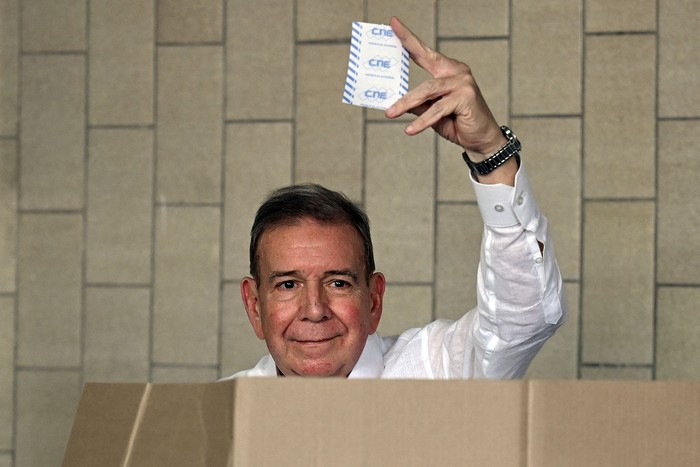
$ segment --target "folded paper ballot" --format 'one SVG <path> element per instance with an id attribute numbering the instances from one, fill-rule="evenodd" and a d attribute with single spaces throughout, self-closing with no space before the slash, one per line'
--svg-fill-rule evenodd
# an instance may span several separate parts
<path id="1" fill-rule="evenodd" d="M 350 49 L 348 69 L 342 102 L 360 106 L 381 109 L 386 109 L 408 92 L 409 80 L 409 56 L 390 26 L 378 24 L 359 22 L 353 22 Z"/>

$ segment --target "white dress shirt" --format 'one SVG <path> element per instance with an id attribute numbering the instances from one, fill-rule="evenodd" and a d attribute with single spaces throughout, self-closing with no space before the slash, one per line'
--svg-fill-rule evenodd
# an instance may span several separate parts
<path id="1" fill-rule="evenodd" d="M 523 166 L 516 175 L 515 186 L 481 184 L 472 180 L 484 225 L 477 285 L 478 305 L 456 321 L 439 319 L 421 328 L 409 329 L 398 336 L 384 337 L 374 334 L 369 336 L 362 354 L 349 376 L 353 378 L 410 378 L 433 379 L 460 378 L 488 378 L 501 379 L 522 377 L 541 346 L 566 319 L 567 311 L 560 272 L 555 257 L 546 219 L 540 213 Z M 277 373 L 275 362 L 268 353 L 254 368 L 236 373 L 227 379 L 248 376 L 275 377 Z M 542 253 L 539 243 L 545 246 Z"/>

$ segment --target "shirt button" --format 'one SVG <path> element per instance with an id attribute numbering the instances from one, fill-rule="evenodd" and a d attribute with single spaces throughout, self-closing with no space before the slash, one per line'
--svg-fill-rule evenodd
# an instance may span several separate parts
<path id="1" fill-rule="evenodd" d="M 536 264 L 537 262 L 538 264 L 543 262 L 543 258 L 541 257 L 537 257 L 535 260 Z"/>
<path id="2" fill-rule="evenodd" d="M 524 201 L 524 199 L 522 195 L 518 197 L 517 202 L 518 205 L 522 205 Z"/>
<path id="3" fill-rule="evenodd" d="M 497 212 L 502 212 L 504 211 L 504 207 L 502 205 L 498 204 L 496 204 L 494 208 Z"/>

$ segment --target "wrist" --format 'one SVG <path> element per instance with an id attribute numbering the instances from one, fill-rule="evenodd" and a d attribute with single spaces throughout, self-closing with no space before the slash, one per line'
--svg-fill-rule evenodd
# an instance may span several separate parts
<path id="1" fill-rule="evenodd" d="M 475 164 L 487 159 L 495 153 L 508 142 L 508 140 L 502 131 L 500 126 L 494 122 L 494 125 L 489 125 L 487 130 L 483 132 L 479 142 L 468 147 L 464 145 L 462 147 L 469 155 L 469 157 Z"/>
<path id="2" fill-rule="evenodd" d="M 480 181 L 487 180 L 501 179 L 501 176 L 493 177 L 493 175 L 505 172 L 509 172 L 507 178 L 510 179 L 515 173 L 519 164 L 519 152 L 521 148 L 521 144 L 517 137 L 508 127 L 500 126 L 501 138 L 492 140 L 489 148 L 497 147 L 491 153 L 481 152 L 476 154 L 464 152 L 462 156 L 475 178 Z"/>
<path id="3" fill-rule="evenodd" d="M 469 154 L 469 159 L 475 163 L 481 162 L 489 158 L 508 142 L 508 140 L 499 130 L 499 134 L 497 138 L 492 140 L 488 143 L 478 149 L 480 150 L 469 150 L 465 148 L 465 152 Z"/>

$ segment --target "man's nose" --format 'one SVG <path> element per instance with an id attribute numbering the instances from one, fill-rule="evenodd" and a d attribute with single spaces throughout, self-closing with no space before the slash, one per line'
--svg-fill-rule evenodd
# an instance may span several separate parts
<path id="1" fill-rule="evenodd" d="M 319 322 L 330 318 L 330 312 L 328 300 L 322 284 L 314 284 L 307 287 L 301 312 L 302 314 L 302 319 L 314 322 Z"/>

